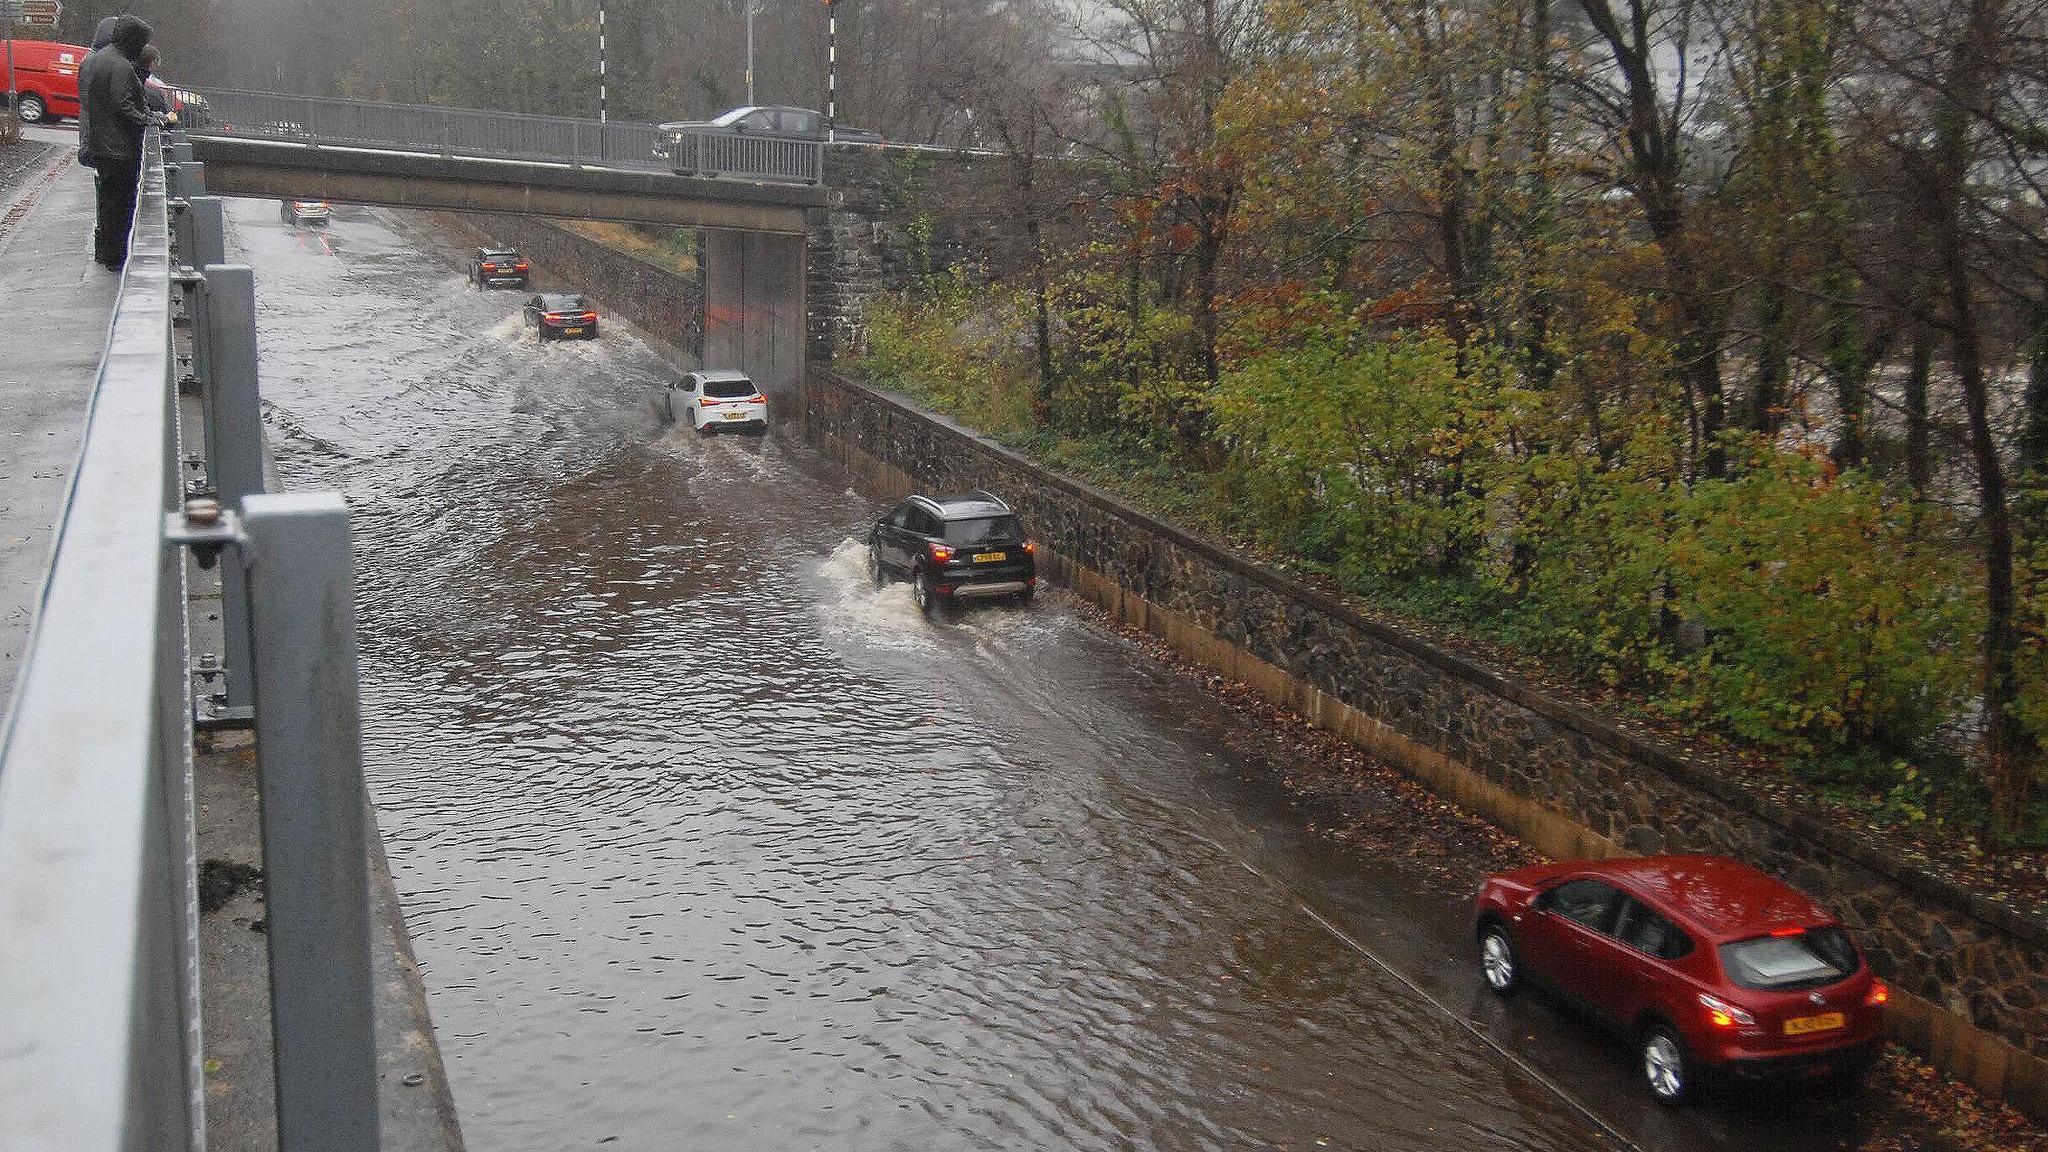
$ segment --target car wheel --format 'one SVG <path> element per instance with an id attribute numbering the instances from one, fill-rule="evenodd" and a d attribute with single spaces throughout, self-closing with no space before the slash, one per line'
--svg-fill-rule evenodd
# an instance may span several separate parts
<path id="1" fill-rule="evenodd" d="M 1638 1051 L 1645 1085 L 1653 1099 L 1663 1104 L 1674 1105 L 1685 1101 L 1692 1088 L 1692 1064 L 1683 1042 L 1668 1024 L 1656 1023 L 1643 1032 Z"/>
<path id="2" fill-rule="evenodd" d="M 1519 971 L 1518 960 L 1511 940 L 1504 926 L 1490 922 L 1480 933 L 1479 942 L 1481 972 L 1489 989 L 1497 995 L 1505 997 L 1513 993 L 1519 985 Z"/>
<path id="3" fill-rule="evenodd" d="M 1035 588 L 1028 586 L 1016 595 L 1016 603 L 1021 607 L 1029 607 L 1032 603 L 1035 597 Z"/>
<path id="4" fill-rule="evenodd" d="M 41 97 L 33 93 L 22 93 L 18 100 L 18 116 L 23 123 L 35 124 L 42 122 L 47 114 L 47 108 Z"/>
<path id="5" fill-rule="evenodd" d="M 942 598 L 935 592 L 929 573 L 920 572 L 916 575 L 913 585 L 913 600 L 920 612 L 929 618 L 936 618 L 939 612 Z"/>
<path id="6" fill-rule="evenodd" d="M 873 586 L 878 589 L 884 587 L 888 582 L 888 575 L 880 559 L 878 548 L 872 543 L 867 551 L 866 564 L 869 577 Z"/>

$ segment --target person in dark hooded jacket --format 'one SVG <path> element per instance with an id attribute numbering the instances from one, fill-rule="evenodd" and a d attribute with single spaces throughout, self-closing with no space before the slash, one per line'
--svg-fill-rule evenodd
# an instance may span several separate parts
<path id="1" fill-rule="evenodd" d="M 92 52 L 81 65 L 78 80 L 81 108 L 79 121 L 81 161 L 98 171 L 98 208 L 95 238 L 95 261 L 118 271 L 125 263 L 138 186 L 145 129 L 159 119 L 150 112 L 136 64 L 152 37 L 150 25 L 135 16 L 118 16 L 107 45 Z"/>
<path id="2" fill-rule="evenodd" d="M 91 50 L 98 50 L 111 42 L 113 31 L 119 20 L 119 15 L 110 15 L 101 19 L 97 24 L 91 46 Z"/>

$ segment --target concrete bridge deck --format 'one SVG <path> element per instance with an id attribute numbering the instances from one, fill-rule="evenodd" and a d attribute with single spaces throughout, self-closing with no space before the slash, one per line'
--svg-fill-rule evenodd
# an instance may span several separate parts
<path id="1" fill-rule="evenodd" d="M 824 188 L 799 184 L 685 176 L 661 171 L 362 147 L 261 140 L 194 133 L 191 138 L 195 159 L 205 164 L 207 190 L 218 195 L 314 199 L 385 206 L 548 216 L 798 235 L 805 233 L 807 210 L 828 207 L 834 195 Z"/>

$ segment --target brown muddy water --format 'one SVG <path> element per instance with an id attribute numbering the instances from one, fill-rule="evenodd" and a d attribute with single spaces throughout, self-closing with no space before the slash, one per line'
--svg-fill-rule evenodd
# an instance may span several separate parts
<path id="1" fill-rule="evenodd" d="M 391 213 L 343 208 L 328 231 L 286 229 L 264 202 L 232 204 L 233 243 L 257 271 L 267 420 L 286 484 L 341 488 L 351 503 L 357 540 L 368 774 L 471 1149 L 1530 1149 L 1835 1147 L 1851 1135 L 1853 1111 L 1801 1099 L 1767 1124 L 1657 1111 L 1635 1097 L 1625 1056 L 1542 1002 L 1498 1006 L 1483 994 L 1466 955 L 1458 900 L 1334 859 L 1221 749 L 1229 718 L 1199 691 L 1060 597 L 927 623 L 902 587 L 870 588 L 856 541 L 880 508 L 808 451 L 774 438 L 695 438 L 660 421 L 651 402 L 671 370 L 621 326 L 594 342 L 538 345 L 519 322 L 520 294 L 469 289 L 456 262 Z"/>

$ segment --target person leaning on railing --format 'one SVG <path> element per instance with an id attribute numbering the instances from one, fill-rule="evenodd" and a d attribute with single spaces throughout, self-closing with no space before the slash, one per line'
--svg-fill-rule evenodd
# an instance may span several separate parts
<path id="1" fill-rule="evenodd" d="M 145 129 L 164 120 L 149 109 L 137 65 L 154 32 L 146 22 L 129 14 L 116 19 L 108 44 L 93 51 L 80 66 L 79 162 L 97 171 L 97 212 L 94 261 L 118 272 L 125 263 L 136 200 Z"/>
<path id="2" fill-rule="evenodd" d="M 148 83 L 160 58 L 160 49 L 152 42 L 144 47 L 136 64 L 136 72 L 143 85 L 144 100 L 149 110 L 162 116 L 164 124 L 173 125 L 178 124 L 178 117 L 161 88 L 151 87 Z"/>

